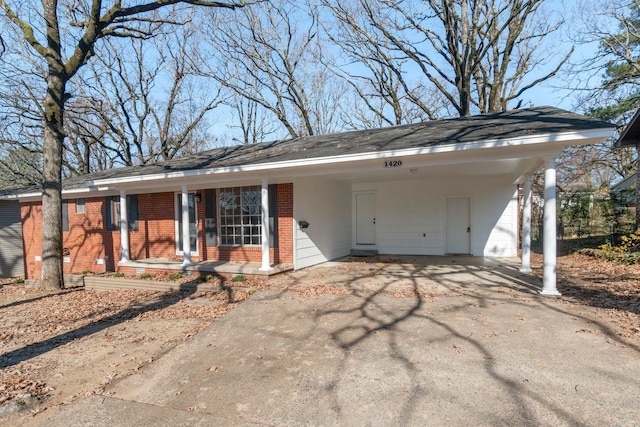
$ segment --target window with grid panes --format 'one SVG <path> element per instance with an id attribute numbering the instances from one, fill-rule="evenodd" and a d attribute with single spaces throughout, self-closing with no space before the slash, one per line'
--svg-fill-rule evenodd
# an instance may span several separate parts
<path id="1" fill-rule="evenodd" d="M 242 246 L 249 245 L 261 245 L 262 237 L 261 196 L 261 186 L 225 188 L 219 190 L 219 217 L 220 245 Z"/>

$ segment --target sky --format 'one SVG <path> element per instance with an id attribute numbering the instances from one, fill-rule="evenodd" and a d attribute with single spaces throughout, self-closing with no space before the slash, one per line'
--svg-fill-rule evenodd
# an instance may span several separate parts
<path id="1" fill-rule="evenodd" d="M 548 0 L 545 6 L 550 20 L 555 20 L 561 18 L 565 19 L 566 25 L 548 36 L 547 50 L 550 52 L 547 63 L 538 66 L 530 72 L 530 77 L 526 81 L 542 76 L 552 71 L 565 54 L 573 47 L 575 50 L 570 60 L 555 77 L 539 84 L 525 92 L 521 98 L 523 107 L 548 105 L 580 113 L 584 113 L 584 106 L 579 99 L 581 92 L 567 88 L 571 85 L 594 85 L 600 82 L 600 76 L 590 76 L 580 67 L 576 65 L 587 59 L 594 57 L 598 47 L 598 43 L 579 44 L 575 41 L 576 33 L 574 26 L 580 26 L 583 18 L 580 14 L 585 10 L 585 3 L 591 7 L 602 0 L 566 0 L 562 1 Z M 231 110 L 227 108 L 219 108 L 214 114 L 215 123 L 211 129 L 212 133 L 220 137 L 229 144 L 235 145 L 242 139 L 240 131 L 232 128 L 233 119 Z"/>

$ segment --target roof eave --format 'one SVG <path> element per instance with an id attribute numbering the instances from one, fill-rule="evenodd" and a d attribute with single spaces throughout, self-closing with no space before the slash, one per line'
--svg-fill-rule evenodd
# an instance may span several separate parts
<path id="1" fill-rule="evenodd" d="M 271 170 L 288 170 L 308 166 L 334 165 L 338 163 L 342 163 L 382 159 L 403 156 L 425 155 L 452 152 L 468 151 L 523 146 L 536 146 L 542 144 L 553 144 L 549 148 L 560 146 L 578 144 L 591 144 L 598 143 L 610 138 L 615 128 L 610 127 L 567 132 L 530 135 L 522 137 L 476 141 L 472 142 L 392 150 L 378 151 L 332 156 L 316 157 L 282 161 L 200 169 L 103 179 L 86 181 L 84 186 L 63 190 L 63 195 L 83 197 L 97 193 L 114 192 L 124 187 L 130 187 L 138 183 L 153 186 L 156 181 L 166 186 L 167 180 L 237 173 L 265 172 Z M 0 196 L 0 199 L 18 199 L 22 201 L 34 201 L 40 199 L 42 195 L 40 191 L 27 193 Z"/>
<path id="2" fill-rule="evenodd" d="M 162 181 L 166 184 L 166 179 L 184 178 L 238 172 L 254 172 L 279 169 L 286 169 L 304 166 L 316 166 L 324 164 L 330 164 L 404 156 L 432 154 L 459 151 L 466 151 L 514 146 L 530 145 L 544 143 L 558 143 L 567 146 L 569 141 L 575 141 L 585 145 L 601 142 L 611 137 L 615 127 L 568 132 L 536 135 L 514 138 L 477 141 L 473 142 L 404 149 L 368 152 L 354 154 L 338 155 L 244 165 L 190 170 L 177 172 L 123 177 L 101 180 L 87 181 L 87 187 L 115 186 L 137 182 Z"/>
<path id="3" fill-rule="evenodd" d="M 615 144 L 616 148 L 632 146 L 637 146 L 640 141 L 640 109 L 638 109 L 632 118 L 630 122 L 625 128 L 622 133 L 617 140 Z"/>

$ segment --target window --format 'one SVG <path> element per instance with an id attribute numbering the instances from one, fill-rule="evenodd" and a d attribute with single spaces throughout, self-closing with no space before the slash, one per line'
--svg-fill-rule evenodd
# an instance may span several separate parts
<path id="1" fill-rule="evenodd" d="M 62 203 L 62 227 L 63 231 L 69 231 L 69 227 L 68 208 L 68 200 L 63 200 Z"/>
<path id="2" fill-rule="evenodd" d="M 107 230 L 113 230 L 117 231 L 120 230 L 120 200 L 119 196 L 106 197 L 106 226 Z M 137 195 L 128 195 L 127 198 L 128 211 L 129 231 L 138 231 L 138 200 Z"/>
<path id="3" fill-rule="evenodd" d="M 257 186 L 251 186 L 249 187 L 223 188 L 219 190 L 219 217 L 220 225 L 219 232 L 221 245 L 230 245 L 234 246 L 247 245 L 261 245 L 262 239 L 261 191 L 261 187 Z"/>
<path id="4" fill-rule="evenodd" d="M 83 198 L 80 198 L 76 199 L 76 213 L 85 213 L 85 199 Z"/>

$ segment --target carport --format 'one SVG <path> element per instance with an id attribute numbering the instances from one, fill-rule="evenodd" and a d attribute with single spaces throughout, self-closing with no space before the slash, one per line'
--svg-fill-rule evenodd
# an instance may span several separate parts
<path id="1" fill-rule="evenodd" d="M 297 269 L 336 259 L 349 253 L 399 255 L 470 255 L 478 257 L 517 257 L 519 245 L 522 249 L 521 272 L 530 272 L 532 176 L 540 169 L 544 169 L 544 219 L 543 230 L 544 274 L 542 295 L 559 295 L 556 285 L 556 159 L 564 146 L 599 143 L 611 135 L 613 129 L 609 124 L 548 107 L 384 129 L 375 132 L 354 132 L 323 137 L 344 150 L 353 146 L 363 153 L 333 156 L 332 161 L 301 169 L 294 180 L 294 216 L 297 220 L 294 264 Z M 523 204 L 519 204 L 519 191 L 523 193 Z"/>

